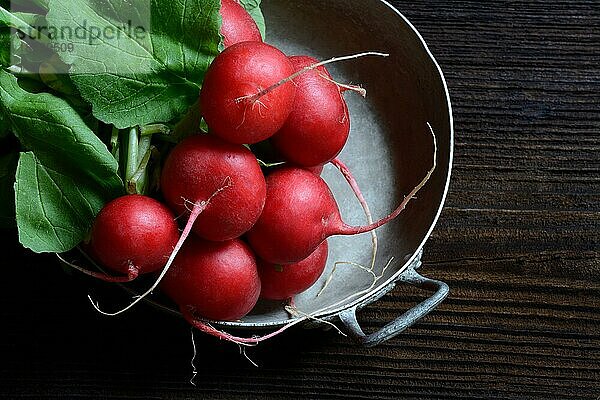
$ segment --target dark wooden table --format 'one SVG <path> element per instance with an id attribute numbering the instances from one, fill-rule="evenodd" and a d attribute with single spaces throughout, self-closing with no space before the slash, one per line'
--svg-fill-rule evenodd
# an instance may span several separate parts
<path id="1" fill-rule="evenodd" d="M 138 398 L 142 399 L 235 398 L 395 399 L 399 398 L 600 399 L 600 3 L 595 0 L 559 1 L 392 1 L 422 32 L 446 74 L 454 106 L 456 123 L 456 158 L 450 194 L 443 215 L 425 250 L 423 274 L 449 282 L 452 295 L 432 314 L 400 336 L 373 349 L 362 348 L 335 333 L 297 329 L 247 352 L 261 366 L 257 369 L 240 356 L 238 347 L 197 335 L 197 387 L 190 386 L 191 331 L 185 323 L 145 306 L 118 319 L 101 318 L 86 301 L 87 289 L 62 272 L 52 257 L 31 255 L 4 240 L 0 286 L 0 398 Z M 421 299 L 422 293 L 401 287 L 359 315 L 366 329 L 376 329 Z"/>

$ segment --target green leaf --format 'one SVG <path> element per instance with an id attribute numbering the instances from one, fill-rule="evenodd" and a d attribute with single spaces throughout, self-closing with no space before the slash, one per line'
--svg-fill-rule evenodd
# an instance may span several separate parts
<path id="1" fill-rule="evenodd" d="M 15 209 L 14 198 L 15 198 L 13 186 L 15 181 L 15 175 L 18 157 L 18 152 L 14 152 L 8 154 L 0 155 L 0 229 L 11 228 L 15 226 Z"/>
<path id="2" fill-rule="evenodd" d="M 4 27 L 0 27 L 0 69 L 5 69 L 15 64 L 20 62 L 23 48 L 23 43 L 12 28 Z"/>
<path id="3" fill-rule="evenodd" d="M 266 26 L 264 17 L 260 8 L 261 0 L 241 0 L 240 2 L 244 8 L 245 8 L 255 21 L 257 25 L 264 40 L 266 37 Z"/>
<path id="4" fill-rule="evenodd" d="M 5 68 L 11 66 L 11 33 L 9 28 L 2 27 L 0 30 L 0 68 Z"/>
<path id="5" fill-rule="evenodd" d="M 7 4 L 1 2 L 0 7 L 0 26 L 5 27 L 14 27 L 13 24 L 14 23 L 12 14 L 8 9 Z"/>
<path id="6" fill-rule="evenodd" d="M 4 28 L 0 28 L 0 68 L 4 68 L 10 65 L 10 39 L 9 32 Z M 7 118 L 4 111 L 0 111 L 0 139 L 4 138 L 8 133 L 9 128 Z"/>
<path id="7" fill-rule="evenodd" d="M 25 71 L 37 73 L 37 67 L 32 71 L 28 70 L 31 62 L 39 62 L 48 58 L 51 51 L 48 47 L 49 41 L 48 37 L 43 33 L 34 28 L 47 25 L 43 16 L 37 14 L 20 12 L 11 12 L 0 4 L 0 67 L 4 68 L 11 67 L 19 67 L 21 72 Z M 29 43 L 26 45 L 23 39 L 31 35 Z"/>
<path id="8" fill-rule="evenodd" d="M 48 93 L 29 93 L 20 87 L 15 77 L 4 71 L 0 71 L 0 112 L 7 114 L 11 130 L 28 152 L 22 153 L 18 164 L 15 191 L 17 222 L 21 243 L 35 252 L 62 252 L 72 249 L 85 237 L 96 214 L 106 202 L 123 193 L 123 184 L 117 173 L 118 165 L 106 147 L 88 127 L 77 112 L 64 100 Z"/>
<path id="9" fill-rule="evenodd" d="M 10 49 L 11 43 L 10 34 L 10 30 L 6 28 L 0 28 L 0 68 L 5 68 L 10 66 Z M 4 137 L 8 134 L 8 124 L 7 117 L 3 111 L 0 111 L 0 139 Z"/>
<path id="10" fill-rule="evenodd" d="M 41 25 L 44 21 L 44 17 L 41 15 L 33 13 L 19 12 L 13 12 L 12 14 L 21 21 L 22 21 L 28 25 L 33 27 L 34 26 L 43 26 Z"/>
<path id="11" fill-rule="evenodd" d="M 84 118 L 90 127 L 93 125 L 97 126 L 98 121 L 92 116 L 91 107 L 81 96 L 77 88 L 71 79 L 69 75 L 63 72 L 68 70 L 68 66 L 62 62 L 56 53 L 39 65 L 39 78 L 44 84 L 70 103 Z"/>
<path id="12" fill-rule="evenodd" d="M 64 252 L 72 249 L 84 238 L 90 227 L 90 222 L 105 203 L 102 197 L 97 196 L 93 188 L 87 185 L 82 185 L 76 177 L 58 171 L 59 165 L 51 165 L 44 163 L 31 152 L 21 153 L 17 169 L 15 191 L 17 222 L 20 242 L 25 246 L 36 252 Z"/>
<path id="13" fill-rule="evenodd" d="M 59 35 L 54 39 L 57 43 L 73 43 L 74 52 L 60 52 L 61 59 L 71 66 L 70 73 L 83 98 L 92 104 L 94 116 L 102 121 L 122 129 L 137 125 L 145 125 L 151 123 L 166 123 L 181 117 L 197 99 L 206 70 L 218 52 L 220 23 L 220 0 L 183 0 L 172 2 L 157 0 L 146 2 L 124 2 L 116 0 L 70 0 L 50 0 L 47 20 L 51 26 L 79 28 L 80 35 L 75 35 L 70 38 Z M 121 32 L 116 39 L 101 35 L 101 39 L 94 39 L 97 35 L 93 27 L 99 27 L 102 31 Z M 143 29 L 145 33 L 134 34 L 135 30 L 124 28 L 125 24 Z M 99 4 L 107 5 L 105 10 Z"/>
<path id="14" fill-rule="evenodd" d="M 44 43 L 48 43 L 48 37 L 37 29 L 31 26 L 30 22 L 34 22 L 40 18 L 38 15 L 27 13 L 12 12 L 0 5 L 0 27 L 8 27 L 16 29 L 23 32 L 27 32 L 27 34 L 31 34 L 42 42 Z"/>

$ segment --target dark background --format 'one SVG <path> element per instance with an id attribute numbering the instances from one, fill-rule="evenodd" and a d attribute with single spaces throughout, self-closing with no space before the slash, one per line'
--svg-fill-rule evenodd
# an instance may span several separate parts
<path id="1" fill-rule="evenodd" d="M 144 306 L 115 319 L 98 316 L 87 301 L 88 288 L 79 278 L 65 274 L 52 257 L 28 254 L 9 238 L 3 241 L 0 284 L 0 393 L 5 398 L 230 398 L 394 399 L 398 398 L 599 399 L 600 391 L 600 1 L 393 1 L 423 35 L 446 74 L 455 111 L 456 155 L 451 189 L 444 213 L 426 247 L 422 274 L 450 283 L 451 295 L 439 308 L 407 332 L 375 348 L 365 349 L 333 332 L 296 329 L 247 352 L 260 367 L 254 367 L 240 355 L 236 346 L 197 334 L 197 387 L 190 386 L 192 352 L 189 327 L 182 321 Z M 399 288 L 360 314 L 361 323 L 372 332 L 421 299 L 424 294 L 409 288 Z"/>

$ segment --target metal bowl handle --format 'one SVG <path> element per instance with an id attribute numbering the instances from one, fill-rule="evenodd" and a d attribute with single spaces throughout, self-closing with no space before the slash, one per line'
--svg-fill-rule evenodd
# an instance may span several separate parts
<path id="1" fill-rule="evenodd" d="M 364 333 L 357 320 L 356 315 L 357 308 L 356 306 L 343 311 L 338 315 L 348 334 L 357 342 L 367 347 L 375 346 L 397 335 L 414 324 L 429 313 L 446 298 L 449 292 L 449 288 L 447 284 L 443 282 L 427 278 L 421 275 L 416 271 L 415 267 L 411 266 L 403 273 L 399 276 L 398 281 L 407 283 L 422 289 L 435 292 L 432 296 L 423 301 L 377 331 L 368 335 Z"/>

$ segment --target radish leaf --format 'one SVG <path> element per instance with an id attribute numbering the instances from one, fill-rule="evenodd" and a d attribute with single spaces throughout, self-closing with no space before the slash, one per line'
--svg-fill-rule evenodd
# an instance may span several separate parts
<path id="1" fill-rule="evenodd" d="M 0 71 L 0 113 L 4 113 L 10 128 L 27 152 L 21 154 L 17 168 L 15 189 L 16 219 L 21 243 L 35 252 L 63 252 L 71 249 L 84 239 L 96 214 L 107 201 L 122 194 L 123 184 L 117 173 L 118 165 L 106 147 L 68 102 L 49 93 L 30 93 L 20 87 L 15 77 L 4 71 Z"/>
<path id="2" fill-rule="evenodd" d="M 4 28 L 0 28 L 0 68 L 7 68 L 10 64 L 10 33 L 8 29 Z M 0 139 L 4 137 L 8 134 L 8 125 L 7 116 L 4 112 L 0 112 Z"/>
<path id="3" fill-rule="evenodd" d="M 83 184 L 76 175 L 58 170 L 59 165 L 44 163 L 32 152 L 23 152 L 20 156 L 16 174 L 15 195 L 17 223 L 20 243 L 35 252 L 64 252 L 72 249 L 86 237 L 94 217 L 104 204 L 106 199 L 96 193 L 93 186 Z"/>
<path id="4" fill-rule="evenodd" d="M 240 2 L 244 8 L 245 8 L 255 21 L 264 40 L 266 36 L 266 26 L 264 17 L 260 8 L 261 0 L 241 0 Z"/>
<path id="5" fill-rule="evenodd" d="M 3 27 L 0 30 L 0 68 L 5 68 L 10 66 L 11 58 L 11 42 L 10 29 Z"/>
<path id="6" fill-rule="evenodd" d="M 4 155 L 0 155 L 0 228 L 15 227 L 15 217 L 14 192 L 13 185 L 15 180 L 15 176 L 18 157 L 18 152 L 12 152 Z"/>
<path id="7" fill-rule="evenodd" d="M 153 0 L 135 2 L 84 0 L 49 0 L 48 24 L 55 27 L 69 27 L 80 34 L 57 34 L 53 40 L 57 44 L 72 45 L 73 52 L 59 52 L 60 57 L 71 66 L 69 72 L 84 99 L 92 105 L 94 116 L 104 122 L 122 129 L 138 125 L 169 122 L 182 116 L 197 99 L 205 72 L 216 55 L 221 38 L 219 34 L 221 20 L 219 12 L 220 0 L 184 0 L 173 2 Z"/>

